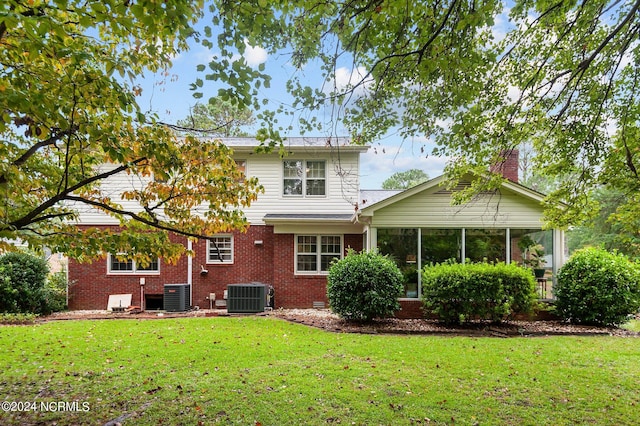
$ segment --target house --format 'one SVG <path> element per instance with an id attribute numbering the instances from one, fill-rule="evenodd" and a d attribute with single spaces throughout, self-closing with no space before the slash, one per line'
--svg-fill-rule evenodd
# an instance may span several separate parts
<path id="1" fill-rule="evenodd" d="M 193 250 L 194 256 L 183 256 L 176 265 L 166 264 L 160 259 L 143 269 L 130 262 L 119 262 L 112 253 L 103 260 L 84 265 L 71 260 L 69 264 L 69 282 L 73 283 L 70 289 L 69 305 L 71 309 L 105 309 L 110 294 L 132 294 L 131 304 L 148 309 L 162 308 L 164 284 L 180 283 L 191 284 L 191 306 L 210 307 L 212 293 L 221 301 L 228 284 L 257 282 L 274 286 L 276 306 L 291 307 L 309 307 L 326 303 L 326 272 L 332 259 L 344 256 L 349 247 L 359 251 L 363 248 L 362 225 L 351 221 L 359 195 L 359 168 L 360 154 L 366 151 L 367 147 L 352 145 L 347 139 L 307 138 L 290 138 L 284 143 L 289 154 L 282 158 L 278 153 L 255 154 L 256 140 L 248 138 L 230 138 L 223 141 L 233 148 L 235 159 L 248 176 L 256 176 L 266 191 L 244 212 L 250 224 L 248 231 L 214 235 L 208 240 L 189 241 L 179 236 L 171 237 Z M 79 218 L 83 226 L 118 226 L 113 219 L 98 213 L 86 213 Z M 126 175 L 106 183 L 121 191 L 134 183 Z"/>
<path id="2" fill-rule="evenodd" d="M 373 203 L 365 203 L 358 213 L 358 220 L 364 227 L 365 248 L 377 247 L 380 252 L 394 259 L 405 277 L 405 290 L 400 300 L 404 316 L 413 317 L 420 316 L 421 275 L 417 272 L 424 266 L 453 259 L 459 262 L 472 261 L 499 261 L 524 263 L 527 248 L 518 243 L 527 240 L 532 241 L 544 247 L 545 276 L 538 279 L 540 299 L 552 298 L 552 283 L 557 271 L 564 263 L 564 231 L 556 229 L 542 230 L 541 225 L 543 195 L 527 188 L 514 181 L 507 181 L 498 190 L 480 194 L 465 205 L 451 205 L 451 191 L 441 186 L 445 177 L 441 176 L 404 191 L 398 192 Z M 362 191 L 363 201 L 376 198 L 375 191 Z M 463 180 L 455 190 L 469 184 Z"/>
<path id="3" fill-rule="evenodd" d="M 361 191 L 359 184 L 360 156 L 368 148 L 350 144 L 348 139 L 304 138 L 289 138 L 285 143 L 288 155 L 253 153 L 257 142 L 249 138 L 231 138 L 223 141 L 233 148 L 235 159 L 248 176 L 256 176 L 266 191 L 244 212 L 250 224 L 248 231 L 214 235 L 207 240 L 190 241 L 180 236 L 171 237 L 193 251 L 193 256 L 183 256 L 176 265 L 164 264 L 161 258 L 144 268 L 137 268 L 134 262 L 121 262 L 111 253 L 103 260 L 88 264 L 69 261 L 70 309 L 104 309 L 110 294 L 131 294 L 131 304 L 147 309 L 162 309 L 165 284 L 189 283 L 191 305 L 205 308 L 222 299 L 229 284 L 261 282 L 274 288 L 275 307 L 306 308 L 326 305 L 326 275 L 331 260 L 345 256 L 349 248 L 358 251 L 375 247 L 394 258 L 406 277 L 405 293 L 401 296 L 402 316 L 420 316 L 420 268 L 429 263 L 451 259 L 522 261 L 525 254 L 517 242 L 525 235 L 545 245 L 548 270 L 551 275 L 563 263 L 564 241 L 561 230 L 541 230 L 542 195 L 517 183 L 517 173 L 497 191 L 480 195 L 465 206 L 451 206 L 451 192 L 441 186 L 443 178 L 436 178 L 404 191 Z M 81 216 L 82 226 L 118 226 L 109 218 L 95 213 Z M 125 179 L 107 183 L 121 190 L 132 183 Z"/>

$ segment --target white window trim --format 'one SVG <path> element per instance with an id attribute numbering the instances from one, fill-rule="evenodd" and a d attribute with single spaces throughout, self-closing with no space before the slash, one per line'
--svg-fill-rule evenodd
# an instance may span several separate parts
<path id="1" fill-rule="evenodd" d="M 329 187 L 328 183 L 329 181 L 327 167 L 327 161 L 323 159 L 288 159 L 282 161 L 280 185 L 281 183 L 281 196 L 285 198 L 327 198 L 329 193 Z M 303 173 L 302 178 L 302 194 L 284 194 L 284 179 L 291 179 L 284 176 L 284 163 L 288 161 L 293 162 L 298 161 L 302 161 L 302 169 L 306 171 L 308 161 L 313 162 L 322 162 L 324 165 L 324 183 L 325 195 L 306 195 L 307 185 L 307 178 L 306 173 Z M 317 178 L 312 179 L 313 180 L 321 180 Z"/>
<path id="2" fill-rule="evenodd" d="M 126 271 L 117 271 L 111 270 L 111 261 L 114 256 L 112 253 L 109 253 L 107 257 L 107 275 L 160 275 L 160 258 L 157 259 L 158 266 L 158 270 L 138 270 L 137 267 L 136 262 L 132 260 L 132 270 Z"/>
<path id="3" fill-rule="evenodd" d="M 338 237 L 340 238 L 340 253 L 338 258 L 341 259 L 344 257 L 344 234 L 294 234 L 294 275 L 309 276 L 328 275 L 328 271 L 321 271 L 321 258 L 322 254 L 321 247 L 321 237 L 325 236 Z M 317 269 L 314 271 L 298 271 L 298 236 L 310 236 L 318 238 L 316 245 L 317 245 L 316 258 L 316 265 Z M 302 253 L 310 255 L 312 253 Z"/>
<path id="4" fill-rule="evenodd" d="M 216 234 L 211 238 L 226 238 L 226 237 L 230 238 L 230 243 L 231 259 L 228 261 L 221 261 L 217 259 L 210 259 L 209 255 L 212 243 L 211 240 L 207 240 L 206 263 L 209 265 L 230 265 L 234 264 L 235 258 L 235 249 L 234 234 Z"/>

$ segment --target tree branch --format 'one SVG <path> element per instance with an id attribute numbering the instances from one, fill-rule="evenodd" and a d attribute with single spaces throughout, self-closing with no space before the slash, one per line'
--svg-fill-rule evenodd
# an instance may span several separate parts
<path id="1" fill-rule="evenodd" d="M 67 130 L 54 133 L 53 135 L 48 138 L 33 145 L 18 158 L 11 163 L 12 166 L 17 167 L 21 166 L 32 156 L 39 150 L 47 146 L 55 145 L 57 141 L 61 139 L 65 136 L 70 136 L 76 130 L 72 128 Z M 0 177 L 0 185 L 7 182 L 6 176 L 3 173 Z"/>
<path id="2" fill-rule="evenodd" d="M 201 239 L 206 239 L 210 236 L 183 231 L 156 221 L 148 219 L 135 213 L 117 208 L 100 202 L 76 196 L 69 195 L 65 198 L 66 200 L 80 202 L 95 207 L 106 210 L 112 213 L 127 216 L 137 221 L 156 229 L 172 232 L 183 236 Z"/>
<path id="3" fill-rule="evenodd" d="M 83 180 L 69 187 L 50 198 L 32 210 L 32 211 L 20 218 L 7 224 L 8 227 L 12 229 L 19 230 L 32 223 L 38 218 L 38 216 L 59 202 L 66 200 L 70 200 L 70 194 L 79 189 L 80 189 L 97 181 L 102 180 L 126 170 L 129 168 L 147 160 L 145 156 L 133 161 L 126 165 L 122 165 L 114 169 L 91 177 Z"/>

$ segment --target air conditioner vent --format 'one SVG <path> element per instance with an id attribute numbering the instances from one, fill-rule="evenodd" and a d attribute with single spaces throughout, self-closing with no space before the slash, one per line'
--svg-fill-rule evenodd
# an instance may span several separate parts
<path id="1" fill-rule="evenodd" d="M 265 311 L 266 295 L 266 286 L 261 283 L 251 283 L 249 284 L 231 284 L 227 286 L 228 293 L 227 296 L 227 311 L 230 313 L 256 313 Z"/>
<path id="2" fill-rule="evenodd" d="M 168 312 L 184 312 L 190 309 L 190 284 L 164 284 L 164 310 Z"/>

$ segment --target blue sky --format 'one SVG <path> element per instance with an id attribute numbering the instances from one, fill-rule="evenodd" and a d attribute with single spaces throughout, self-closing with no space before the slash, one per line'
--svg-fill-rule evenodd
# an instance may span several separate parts
<path id="1" fill-rule="evenodd" d="M 216 95 L 219 85 L 205 80 L 204 97 L 199 100 L 194 98 L 189 86 L 197 79 L 196 65 L 204 63 L 210 54 L 200 46 L 196 46 L 192 51 L 186 52 L 174 59 L 173 66 L 167 75 L 159 74 L 147 74 L 144 79 L 137 81 L 143 89 L 139 102 L 144 111 L 154 111 L 163 122 L 173 123 L 187 116 L 190 108 L 199 101 L 205 103 L 209 97 Z M 361 188 L 366 189 L 379 189 L 384 180 L 396 172 L 417 168 L 423 170 L 431 177 L 441 175 L 446 159 L 429 156 L 421 152 L 424 140 L 404 140 L 398 135 L 392 132 L 370 146 L 369 152 L 361 156 Z M 261 95 L 270 100 L 268 107 L 275 109 L 282 103 L 289 105 L 291 101 L 285 89 L 286 76 L 293 72 L 287 64 L 281 63 L 260 51 L 254 51 L 255 58 L 247 58 L 248 62 L 264 60 L 268 71 L 273 78 L 270 89 L 262 91 Z M 333 134 L 339 136 L 348 136 L 347 132 L 340 123 L 335 123 Z M 280 123 L 285 127 L 291 124 L 295 125 L 295 119 L 290 117 L 280 117 Z M 286 135 L 291 137 L 300 136 L 300 132 L 295 130 Z M 326 136 L 328 133 L 315 133 L 304 136 Z M 322 118 L 325 122 L 331 117 L 329 113 Z M 342 70 L 347 79 L 350 71 Z"/>
<path id="2" fill-rule="evenodd" d="M 198 77 L 203 77 L 196 72 L 197 64 L 207 64 L 217 53 L 213 50 L 209 50 L 198 44 L 194 44 L 190 50 L 173 59 L 173 66 L 167 74 L 149 74 L 137 82 L 143 89 L 139 102 L 143 110 L 156 112 L 162 121 L 173 123 L 187 116 L 190 108 L 198 102 L 193 96 L 190 86 Z M 361 167 L 361 189 L 380 189 L 383 181 L 394 173 L 415 168 L 423 170 L 432 178 L 441 174 L 446 163 L 446 159 L 426 155 L 432 148 L 427 139 L 404 140 L 396 131 L 392 131 L 379 140 L 372 144 L 368 152 L 362 156 Z M 270 55 L 259 47 L 253 48 L 249 47 L 243 58 L 253 67 L 264 63 L 266 71 L 272 76 L 271 89 L 262 89 L 260 95 L 269 100 L 268 109 L 277 109 L 281 104 L 290 105 L 291 99 L 287 93 L 285 83 L 294 73 L 313 87 L 320 87 L 321 80 L 319 71 L 310 64 L 300 71 L 287 62 L 287 55 Z M 346 85 L 354 73 L 351 69 L 345 67 L 337 70 L 334 81 L 338 87 Z M 199 102 L 205 102 L 216 94 L 221 85 L 211 81 L 206 81 L 203 88 L 204 96 Z M 339 123 L 331 123 L 331 136 L 349 136 L 344 127 Z M 499 19 L 496 23 L 495 34 L 498 38 L 503 37 L 505 21 Z M 282 116 L 279 122 L 284 128 L 291 124 L 296 128 L 295 118 Z M 316 114 L 323 123 L 331 120 L 331 111 Z M 327 136 L 329 132 L 317 134 L 305 134 L 305 136 Z M 300 136 L 300 132 L 295 130 L 285 136 Z M 203 24 L 209 24 L 204 17 Z"/>

